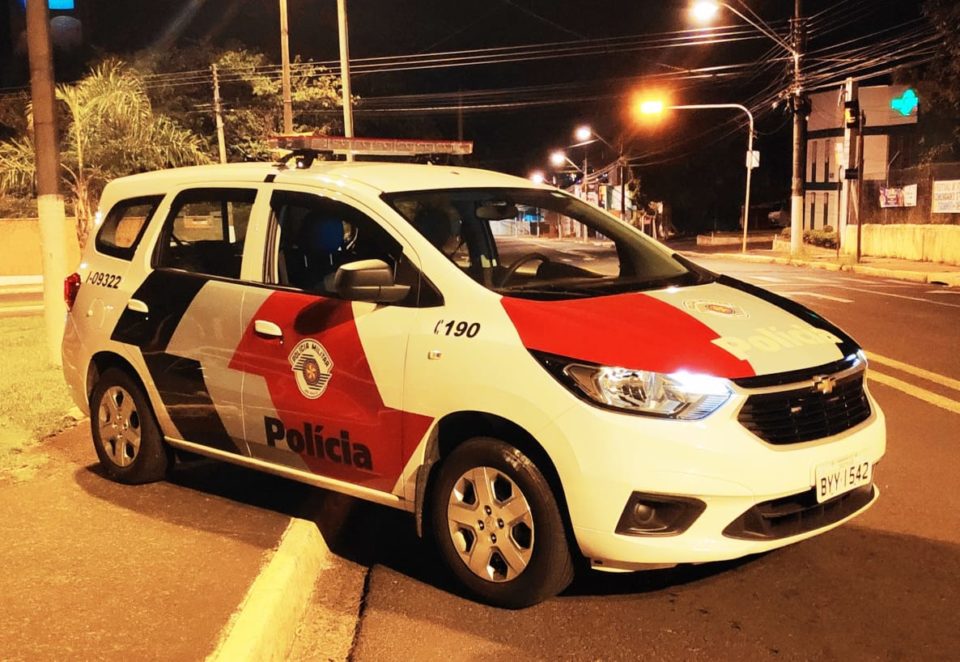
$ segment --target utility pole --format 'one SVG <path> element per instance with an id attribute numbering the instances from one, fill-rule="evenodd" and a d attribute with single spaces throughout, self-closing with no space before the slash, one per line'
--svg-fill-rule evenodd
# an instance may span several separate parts
<path id="1" fill-rule="evenodd" d="M 856 262 L 860 264 L 862 253 L 863 205 L 864 173 L 864 131 L 866 124 L 866 114 L 861 110 L 858 118 L 859 130 L 857 138 L 857 169 L 857 219 Z"/>
<path id="2" fill-rule="evenodd" d="M 792 36 L 793 75 L 794 79 L 791 102 L 793 111 L 793 159 L 791 197 L 791 256 L 797 256 L 801 253 L 803 225 L 803 203 L 805 164 L 805 132 L 806 120 L 803 106 L 801 80 L 801 62 L 804 46 L 804 19 L 802 15 L 802 0 L 795 0 L 794 18 L 791 22 Z"/>
<path id="3" fill-rule="evenodd" d="M 464 127 L 463 104 L 463 99 L 462 90 L 458 92 L 458 101 L 457 124 L 457 129 L 458 141 L 462 142 L 464 139 Z M 457 158 L 460 165 L 464 164 L 464 155 L 459 155 Z"/>
<path id="4" fill-rule="evenodd" d="M 349 62 L 349 42 L 346 0 L 337 0 L 341 73 L 342 100 L 344 123 L 344 136 L 351 139 L 354 135 Z M 352 161 L 354 156 L 351 152 L 347 152 L 346 161 Z"/>
<path id="5" fill-rule="evenodd" d="M 289 27 L 287 5 L 287 0 L 279 0 L 280 4 L 282 79 L 283 114 L 283 133 L 290 135 L 293 131 L 292 94 L 290 62 L 289 37 Z"/>
<path id="6" fill-rule="evenodd" d="M 224 129 L 218 72 L 218 68 L 216 64 L 211 65 L 213 83 L 214 105 L 220 162 L 224 164 L 227 163 Z"/>
<path id="7" fill-rule="evenodd" d="M 44 306 L 48 359 L 55 366 L 61 365 L 60 347 L 62 342 L 65 308 L 63 297 L 63 283 L 66 277 L 66 219 L 63 199 L 59 192 L 60 155 L 57 139 L 54 79 L 47 0 L 28 0 L 26 9 L 28 49 L 34 122 L 34 136 L 38 211 L 42 251 Z"/>
<path id="8" fill-rule="evenodd" d="M 847 112 L 853 112 L 854 107 L 859 108 L 858 83 L 849 77 L 844 84 L 842 95 L 844 110 L 844 128 L 842 156 L 839 163 L 840 173 L 838 178 L 841 183 L 841 187 L 839 199 L 839 212 L 838 233 L 841 251 L 849 253 L 849 248 L 846 244 L 846 227 L 850 224 L 852 188 L 851 180 L 847 179 L 847 170 L 856 167 L 858 159 L 857 152 L 860 129 L 855 123 L 848 122 Z"/>

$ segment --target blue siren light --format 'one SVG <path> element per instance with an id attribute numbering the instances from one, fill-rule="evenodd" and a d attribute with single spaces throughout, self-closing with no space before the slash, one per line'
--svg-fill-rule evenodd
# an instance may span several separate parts
<path id="1" fill-rule="evenodd" d="M 48 9 L 58 11 L 69 11 L 75 9 L 75 0 L 48 0 Z M 20 0 L 21 6 L 25 9 L 27 0 Z"/>

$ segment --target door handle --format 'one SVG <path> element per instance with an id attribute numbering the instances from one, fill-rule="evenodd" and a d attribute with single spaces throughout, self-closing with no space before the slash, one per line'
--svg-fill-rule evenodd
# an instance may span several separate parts
<path id="1" fill-rule="evenodd" d="M 255 333 L 261 336 L 282 339 L 283 333 L 280 327 L 276 324 L 270 321 L 257 319 L 255 322 L 254 327 Z"/>
<path id="2" fill-rule="evenodd" d="M 149 314 L 149 308 L 146 303 L 140 300 L 136 299 L 130 299 L 125 307 L 130 311 L 145 314 Z"/>

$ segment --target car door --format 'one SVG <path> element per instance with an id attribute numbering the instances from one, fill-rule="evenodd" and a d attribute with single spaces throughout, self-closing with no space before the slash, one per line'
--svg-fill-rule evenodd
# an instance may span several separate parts
<path id="1" fill-rule="evenodd" d="M 257 187 L 205 187 L 183 189 L 174 197 L 156 243 L 152 259 L 153 269 L 130 297 L 113 333 L 113 340 L 136 346 L 163 407 L 157 416 L 167 436 L 230 453 L 246 455 L 241 414 L 241 390 L 243 374 L 228 367 L 242 331 L 241 314 L 244 290 L 241 269 L 247 231 L 257 197 Z"/>
<path id="2" fill-rule="evenodd" d="M 267 234 L 263 286 L 247 293 L 243 305 L 244 333 L 231 366 L 246 373 L 243 389 L 243 415 L 247 442 L 253 457 L 383 492 L 393 492 L 405 462 L 402 442 L 405 435 L 424 435 L 430 420 L 402 412 L 404 362 L 409 330 L 423 297 L 416 256 L 394 230 L 357 205 L 304 191 L 276 190 L 270 199 L 271 219 Z M 352 261 L 382 259 L 394 269 L 397 282 L 411 286 L 407 299 L 390 305 L 344 300 L 333 291 L 333 278 L 339 267 Z"/>

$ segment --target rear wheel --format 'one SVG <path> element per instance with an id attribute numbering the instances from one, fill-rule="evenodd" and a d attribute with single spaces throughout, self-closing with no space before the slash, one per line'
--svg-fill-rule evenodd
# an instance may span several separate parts
<path id="1" fill-rule="evenodd" d="M 92 392 L 90 402 L 92 437 L 101 466 L 109 478 L 122 483 L 135 484 L 157 481 L 163 479 L 171 463 L 171 452 L 163 441 L 160 430 L 148 401 L 139 384 L 124 371 L 117 368 L 110 368 L 103 373 Z"/>
<path id="2" fill-rule="evenodd" d="M 559 508 L 550 486 L 536 465 L 518 449 L 498 439 L 477 437 L 458 446 L 441 465 L 430 505 L 433 534 L 441 555 L 456 577 L 479 599 L 495 606 L 517 608 L 535 604 L 562 591 L 573 579 L 573 564 Z"/>

